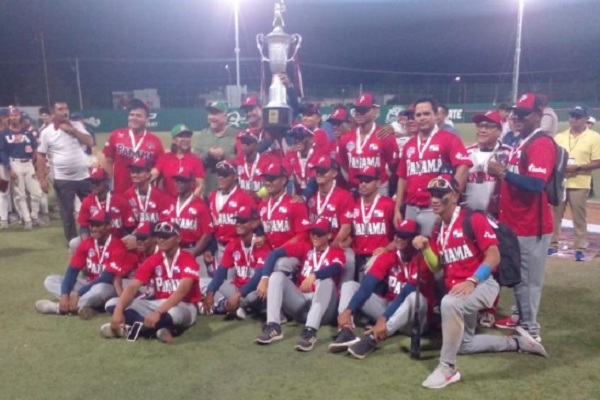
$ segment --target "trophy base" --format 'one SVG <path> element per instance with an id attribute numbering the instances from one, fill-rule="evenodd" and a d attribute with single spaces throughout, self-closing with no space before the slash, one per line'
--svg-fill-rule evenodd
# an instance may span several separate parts
<path id="1" fill-rule="evenodd" d="M 290 107 L 269 107 L 267 106 L 263 108 L 263 125 L 266 130 L 280 130 L 284 131 L 290 129 L 292 122 L 292 111 Z"/>

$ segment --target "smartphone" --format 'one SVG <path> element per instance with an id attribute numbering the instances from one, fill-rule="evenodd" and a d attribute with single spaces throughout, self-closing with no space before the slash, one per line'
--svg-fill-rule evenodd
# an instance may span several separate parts
<path id="1" fill-rule="evenodd" d="M 143 326 L 143 323 L 138 321 L 133 324 L 129 330 L 127 335 L 126 340 L 132 342 L 136 341 L 139 335 L 140 331 Z"/>

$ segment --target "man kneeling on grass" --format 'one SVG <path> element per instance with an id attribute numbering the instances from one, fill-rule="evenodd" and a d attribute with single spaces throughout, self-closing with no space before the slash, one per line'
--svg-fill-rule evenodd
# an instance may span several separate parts
<path id="1" fill-rule="evenodd" d="M 116 276 L 126 276 L 132 268 L 132 260 L 120 239 L 112 234 L 110 217 L 102 210 L 98 210 L 87 219 L 90 227 L 91 236 L 81 242 L 77 247 L 64 276 L 56 275 L 48 276 L 44 283 L 47 290 L 60 301 L 40 300 L 36 302 L 35 309 L 41 314 L 57 314 L 62 315 L 77 314 L 83 319 L 90 319 L 103 309 L 106 302 L 117 295 L 113 286 L 113 281 Z M 77 279 L 80 272 L 84 275 L 86 279 Z"/>
<path id="2" fill-rule="evenodd" d="M 156 336 L 158 340 L 164 343 L 170 343 L 174 335 L 195 323 L 198 311 L 195 305 L 200 301 L 199 276 L 199 267 L 194 257 L 189 253 L 179 248 L 180 236 L 179 228 L 176 224 L 168 222 L 160 222 L 153 228 L 153 235 L 157 237 L 159 251 L 151 256 L 136 270 L 134 278 L 125 288 L 117 303 L 110 323 L 101 326 L 101 335 L 107 338 L 124 337 L 130 336 L 132 327 L 137 326 L 142 337 L 151 337 Z M 142 285 L 154 285 L 154 299 L 135 298 Z"/>
<path id="3" fill-rule="evenodd" d="M 422 384 L 426 388 L 439 389 L 460 380 L 460 374 L 456 367 L 457 354 L 488 352 L 516 351 L 536 354 L 547 357 L 546 350 L 525 329 L 517 328 L 515 336 L 501 336 L 481 334 L 475 334 L 478 312 L 491 306 L 499 292 L 499 285 L 490 274 L 500 263 L 499 244 L 494 231 L 486 217 L 480 213 L 473 213 L 470 218 L 475 240 L 471 240 L 462 229 L 467 210 L 457 205 L 459 195 L 456 183 L 450 175 L 442 175 L 428 182 L 428 190 L 431 195 L 431 207 L 434 213 L 441 218 L 441 225 L 435 229 L 430 239 L 419 235 L 412 241 L 416 250 L 423 250 L 425 259 L 433 273 L 443 269 L 445 286 L 448 292 L 442 299 L 440 309 L 442 320 L 442 332 L 443 340 L 439 363 L 437 367 Z"/>
<path id="4" fill-rule="evenodd" d="M 416 252 L 412 245 L 412 241 L 418 232 L 418 225 L 413 220 L 403 220 L 395 230 L 395 249 L 384 253 L 378 256 L 360 284 L 354 281 L 345 282 L 341 288 L 338 323 L 338 334 L 334 342 L 329 345 L 329 350 L 334 353 L 346 351 L 356 358 L 361 359 L 373 351 L 378 343 L 398 332 L 409 334 L 415 312 L 419 312 L 422 332 L 427 327 L 427 315 L 431 313 L 433 302 L 433 275 L 427 266 L 420 251 Z M 353 331 L 353 316 L 360 311 L 376 324 L 366 332 L 361 339 Z M 418 306 L 416 288 L 419 279 L 420 296 Z"/>

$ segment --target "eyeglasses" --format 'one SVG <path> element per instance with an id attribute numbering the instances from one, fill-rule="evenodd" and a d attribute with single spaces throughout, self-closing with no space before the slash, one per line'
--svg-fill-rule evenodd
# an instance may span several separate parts
<path id="1" fill-rule="evenodd" d="M 500 126 L 494 123 L 489 122 L 481 122 L 481 123 L 476 124 L 477 128 L 491 130 L 496 129 L 500 129 Z"/>
<path id="2" fill-rule="evenodd" d="M 343 123 L 342 121 L 334 120 L 330 120 L 330 124 L 334 127 L 339 127 Z"/>
<path id="3" fill-rule="evenodd" d="M 328 232 L 324 230 L 315 228 L 310 230 L 310 234 L 311 236 L 315 236 L 320 238 L 325 236 L 330 232 Z"/>
<path id="4" fill-rule="evenodd" d="M 160 222 L 155 225 L 155 226 L 153 230 L 153 236 L 156 236 L 160 238 L 168 238 L 175 235 L 179 235 L 179 231 L 177 227 L 176 227 L 172 224 L 168 222 Z"/>
<path id="5" fill-rule="evenodd" d="M 367 176 L 358 176 L 357 178 L 360 184 L 361 183 L 367 183 L 365 184 L 371 183 L 377 180 L 379 178 Z"/>
<path id="6" fill-rule="evenodd" d="M 455 192 L 454 188 L 450 182 L 443 178 L 433 178 L 429 183 L 427 189 L 434 189 L 449 190 L 453 192 Z"/>

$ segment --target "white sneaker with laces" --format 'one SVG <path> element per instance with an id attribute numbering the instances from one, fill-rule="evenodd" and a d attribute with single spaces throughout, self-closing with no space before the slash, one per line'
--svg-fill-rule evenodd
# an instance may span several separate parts
<path id="1" fill-rule="evenodd" d="M 433 389 L 441 389 L 451 384 L 459 381 L 461 377 L 460 372 L 455 368 L 453 368 L 443 363 L 439 363 L 435 370 L 428 376 L 426 380 L 422 382 L 422 386 L 426 388 Z"/>
<path id="2" fill-rule="evenodd" d="M 535 354 L 540 355 L 544 357 L 548 357 L 548 354 L 543 345 L 539 342 L 522 327 L 517 327 L 515 332 L 519 335 L 512 336 L 519 342 L 520 352 Z"/>
<path id="3" fill-rule="evenodd" d="M 106 323 L 101 326 L 100 331 L 101 336 L 108 339 L 109 338 L 123 338 L 127 337 L 127 334 L 130 328 L 129 324 L 123 327 L 121 327 L 119 332 L 115 332 L 111 329 L 111 325 L 110 323 Z"/>
<path id="4" fill-rule="evenodd" d="M 59 308 L 59 304 L 56 302 L 49 300 L 39 300 L 35 303 L 35 307 L 36 311 L 42 314 L 58 314 L 60 313 Z"/>

